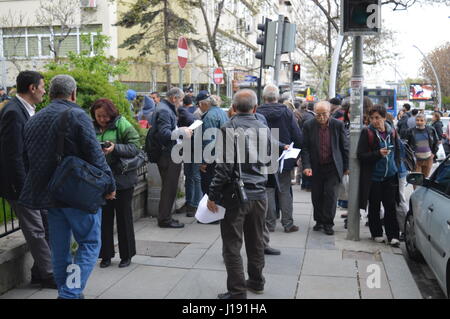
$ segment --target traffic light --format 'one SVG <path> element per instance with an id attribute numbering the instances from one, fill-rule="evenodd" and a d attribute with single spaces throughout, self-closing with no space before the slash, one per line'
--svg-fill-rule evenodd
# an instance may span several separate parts
<path id="1" fill-rule="evenodd" d="M 257 40 L 257 44 L 261 45 L 262 51 L 256 52 L 255 57 L 258 59 L 262 60 L 262 67 L 267 68 L 275 65 L 275 58 L 276 36 L 276 22 L 271 21 L 270 19 L 266 19 L 264 23 L 258 24 L 258 30 L 264 32 L 258 36 Z"/>
<path id="2" fill-rule="evenodd" d="M 292 67 L 292 81 L 299 81 L 300 79 L 301 65 L 299 64 L 293 64 Z"/>
<path id="3" fill-rule="evenodd" d="M 381 7 L 380 0 L 341 0 L 341 33 L 345 35 L 365 35 L 376 34 L 380 31 L 381 19 Z"/>

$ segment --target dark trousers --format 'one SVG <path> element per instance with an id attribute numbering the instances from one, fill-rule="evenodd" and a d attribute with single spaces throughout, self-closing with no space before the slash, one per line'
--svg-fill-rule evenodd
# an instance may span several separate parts
<path id="1" fill-rule="evenodd" d="M 49 278 L 53 273 L 53 269 L 51 261 L 51 255 L 49 241 L 49 236 L 47 216 L 47 211 L 43 210 L 33 210 L 25 207 L 19 204 L 14 200 L 8 200 L 8 201 L 19 220 L 19 224 L 20 226 L 34 260 L 34 263 L 31 270 L 32 278 L 37 280 Z"/>
<path id="2" fill-rule="evenodd" d="M 227 288 L 229 292 L 238 297 L 246 298 L 246 283 L 242 258 L 240 252 L 244 236 L 245 241 L 245 245 L 248 261 L 248 266 L 249 284 L 256 289 L 263 289 L 265 281 L 262 272 L 265 264 L 264 259 L 264 247 L 263 236 L 267 204 L 267 200 L 251 200 L 244 206 L 237 210 L 227 211 L 224 218 L 221 222 L 221 233 L 223 244 L 223 256 L 227 272 Z"/>
<path id="3" fill-rule="evenodd" d="M 214 163 L 212 163 L 207 165 L 206 173 L 202 172 L 201 173 L 201 186 L 203 194 L 208 194 L 209 190 L 209 186 L 214 176 L 215 168 L 216 164 Z"/>
<path id="4" fill-rule="evenodd" d="M 115 256 L 113 231 L 114 227 L 114 217 L 116 214 L 120 259 L 131 259 L 136 253 L 136 247 L 133 221 L 132 206 L 132 200 L 134 188 L 122 190 L 117 190 L 116 199 L 107 201 L 107 205 L 103 206 L 102 211 L 102 221 L 101 238 L 102 244 L 99 257 L 103 259 L 111 259 Z"/>
<path id="5" fill-rule="evenodd" d="M 316 222 L 323 225 L 334 226 L 334 219 L 336 212 L 337 200 L 340 182 L 340 180 L 336 169 L 334 163 L 329 164 L 321 165 L 318 169 L 314 170 L 313 169 L 311 194 L 314 211 L 313 215 Z"/>
<path id="6" fill-rule="evenodd" d="M 380 216 L 381 203 L 383 203 L 384 211 L 384 225 L 387 237 L 389 242 L 393 238 L 399 239 L 399 228 L 396 213 L 396 200 L 395 200 L 398 189 L 398 179 L 396 175 L 383 182 L 372 182 L 370 190 L 369 199 L 368 216 L 369 226 L 372 237 L 383 237 L 383 231 Z"/>
<path id="7" fill-rule="evenodd" d="M 161 192 L 159 206 L 158 223 L 162 224 L 165 223 L 170 223 L 172 219 L 172 210 L 176 197 L 178 187 L 178 183 L 181 170 L 181 163 L 179 164 L 174 163 L 171 158 L 169 154 L 162 154 L 157 164 L 161 178 Z"/>

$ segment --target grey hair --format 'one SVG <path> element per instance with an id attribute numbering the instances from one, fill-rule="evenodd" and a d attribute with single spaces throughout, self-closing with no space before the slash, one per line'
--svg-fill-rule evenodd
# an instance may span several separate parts
<path id="1" fill-rule="evenodd" d="M 279 90 L 277 86 L 273 84 L 270 84 L 266 85 L 263 91 L 263 99 L 269 102 L 277 102 L 279 99 Z"/>
<path id="2" fill-rule="evenodd" d="M 173 87 L 167 92 L 166 97 L 169 98 L 171 97 L 182 98 L 184 97 L 184 93 L 181 89 L 177 87 Z"/>
<path id="3" fill-rule="evenodd" d="M 426 120 L 426 118 L 425 114 L 421 113 L 418 113 L 416 116 L 416 120 L 418 118 L 422 118 Z"/>
<path id="4" fill-rule="evenodd" d="M 244 90 L 240 90 L 234 95 L 233 100 L 233 104 L 239 112 L 247 113 L 251 111 L 257 104 L 257 98 L 256 94 L 253 90 L 247 89 L 242 89 Z"/>
<path id="5" fill-rule="evenodd" d="M 317 102 L 314 106 L 314 111 L 316 111 L 316 109 L 320 106 L 325 106 L 327 108 L 328 112 L 331 110 L 331 103 L 325 100 L 323 101 Z"/>
<path id="6" fill-rule="evenodd" d="M 61 98 L 64 99 L 69 98 L 73 92 L 77 90 L 77 85 L 75 80 L 72 76 L 63 74 L 53 77 L 50 84 L 49 95 L 51 99 Z"/>

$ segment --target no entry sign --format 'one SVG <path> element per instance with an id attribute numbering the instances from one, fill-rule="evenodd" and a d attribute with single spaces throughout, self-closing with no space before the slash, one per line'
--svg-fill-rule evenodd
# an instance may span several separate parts
<path id="1" fill-rule="evenodd" d="M 223 72 L 221 68 L 216 68 L 213 75 L 214 83 L 217 84 L 222 84 L 223 82 Z"/>
<path id="2" fill-rule="evenodd" d="M 178 40 L 178 59 L 179 67 L 182 69 L 184 69 L 187 63 L 188 59 L 188 47 L 186 38 L 182 37 L 181 36 Z"/>

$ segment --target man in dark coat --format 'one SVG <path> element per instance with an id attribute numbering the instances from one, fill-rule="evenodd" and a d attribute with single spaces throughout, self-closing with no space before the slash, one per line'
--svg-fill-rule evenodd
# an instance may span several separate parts
<path id="1" fill-rule="evenodd" d="M 18 218 L 21 228 L 34 260 L 34 264 L 31 270 L 31 284 L 37 283 L 46 288 L 56 288 L 53 275 L 50 250 L 48 242 L 47 215 L 46 211 L 27 208 L 17 202 L 25 181 L 26 172 L 24 158 L 23 128 L 25 124 L 35 113 L 35 104 L 41 103 L 45 93 L 43 76 L 39 72 L 29 71 L 22 71 L 17 78 L 17 95 L 0 111 L 0 197 L 7 199 Z"/>
<path id="2" fill-rule="evenodd" d="M 279 133 L 278 139 L 281 143 L 289 145 L 294 142 L 294 148 L 301 148 L 302 138 L 302 134 L 292 111 L 288 109 L 285 105 L 277 103 L 279 96 L 279 91 L 277 86 L 271 85 L 267 85 L 264 89 L 263 94 L 263 98 L 265 102 L 262 106 L 258 107 L 256 112 L 262 114 L 267 119 L 268 127 L 272 130 L 277 129 Z M 266 221 L 269 231 L 274 231 L 277 221 L 275 202 L 275 191 L 277 193 L 282 216 L 281 222 L 285 232 L 289 233 L 299 231 L 298 225 L 294 225 L 293 214 L 293 200 L 291 192 L 291 173 L 296 163 L 296 159 L 289 159 L 284 162 L 283 171 L 276 174 L 279 182 L 279 188 L 267 188 L 268 198 L 268 209 Z"/>
<path id="3" fill-rule="evenodd" d="M 316 104 L 314 108 L 317 117 L 306 122 L 303 129 L 304 137 L 304 142 L 302 152 L 302 160 L 305 175 L 312 176 L 312 189 L 311 193 L 314 210 L 314 219 L 316 223 L 313 230 L 318 231 L 323 229 L 327 235 L 333 235 L 334 217 L 335 217 L 339 185 L 344 174 L 349 174 L 349 143 L 345 131 L 344 124 L 340 121 L 330 117 L 331 104 L 325 100 Z"/>

